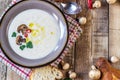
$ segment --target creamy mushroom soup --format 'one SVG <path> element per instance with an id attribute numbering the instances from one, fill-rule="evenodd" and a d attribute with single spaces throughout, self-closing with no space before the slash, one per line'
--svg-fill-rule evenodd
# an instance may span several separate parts
<path id="1" fill-rule="evenodd" d="M 58 23 L 53 16 L 46 12 L 42 10 L 34 9 L 28 9 L 30 10 L 26 10 L 18 14 L 13 20 L 10 24 L 8 32 L 8 39 L 11 47 L 16 53 L 17 54 L 22 57 L 29 59 L 35 59 L 42 58 L 48 55 L 56 46 L 58 42 L 60 34 L 59 26 Z"/>

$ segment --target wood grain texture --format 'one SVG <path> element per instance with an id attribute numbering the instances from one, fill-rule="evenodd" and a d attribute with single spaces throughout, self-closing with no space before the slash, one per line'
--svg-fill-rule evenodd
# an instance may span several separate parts
<path id="1" fill-rule="evenodd" d="M 92 30 L 92 36 L 91 34 L 92 38 L 92 57 L 93 59 L 91 60 L 95 60 L 93 62 L 99 57 L 104 57 L 108 58 L 109 53 L 108 48 L 108 43 L 109 29 L 108 31 L 109 27 L 109 23 L 108 25 L 109 21 L 109 15 L 108 17 L 109 12 L 108 7 L 109 7 L 105 0 L 101 0 L 102 4 L 102 7 L 98 9 L 93 9 L 92 12 L 93 17 L 92 22 L 92 26 L 91 24 Z"/>
<path id="2" fill-rule="evenodd" d="M 2 13 L 8 5 L 12 0 L 0 0 L 0 16 Z"/>
<path id="3" fill-rule="evenodd" d="M 109 24 L 110 22 L 109 35 L 110 35 L 109 38 L 109 57 L 114 56 L 116 56 L 120 58 L 120 3 L 118 0 L 118 2 L 112 5 L 110 5 L 109 12 L 110 10 L 109 17 L 110 21 Z M 114 63 L 114 67 L 119 68 L 120 70 L 120 62 L 119 62 L 115 64 Z"/>
<path id="4" fill-rule="evenodd" d="M 83 10 L 84 9 L 82 13 L 80 13 L 80 16 L 86 16 L 88 21 L 87 20 L 87 24 L 83 27 L 82 26 L 83 30 L 83 34 L 79 39 L 76 44 L 75 55 L 75 69 L 79 76 L 78 77 L 76 80 L 87 80 L 89 79 L 88 74 L 90 68 L 90 64 L 91 66 L 97 58 L 102 56 L 103 57 L 108 57 L 109 53 L 108 52 L 108 34 L 109 30 L 108 32 L 109 27 L 108 23 L 109 15 L 108 17 L 109 12 L 108 7 L 109 7 L 105 0 L 101 0 L 102 4 L 102 7 L 98 9 L 96 9 L 88 10 L 87 6 L 85 5 L 87 2 L 87 0 L 86 1 L 84 0 L 85 1 L 80 0 L 79 2 L 82 6 Z"/>
<path id="5" fill-rule="evenodd" d="M 88 80 L 89 78 L 88 79 L 88 75 L 90 63 L 89 59 L 90 61 L 89 57 L 91 54 L 91 21 L 92 15 L 91 17 L 91 12 L 92 11 L 88 10 L 87 5 L 85 5 L 87 2 L 87 0 L 77 0 L 77 4 L 78 2 L 81 6 L 83 10 L 79 15 L 76 16 L 79 17 L 79 18 L 83 16 L 86 17 L 87 17 L 87 24 L 83 26 L 81 26 L 83 30 L 83 33 L 77 41 L 76 43 L 75 50 L 75 71 L 77 72 L 78 76 L 76 80 Z"/>
<path id="6" fill-rule="evenodd" d="M 7 74 L 6 70 L 7 72 L 7 67 L 3 64 L 0 62 L 0 80 L 6 80 L 6 75 L 7 77 L 6 73 Z"/>
<path id="7" fill-rule="evenodd" d="M 101 0 L 102 2 L 102 7 L 98 9 L 95 9 L 89 10 L 87 6 L 87 0 L 63 0 L 63 2 L 73 1 L 77 2 L 81 6 L 83 10 L 80 14 L 72 16 L 72 17 L 77 18 L 81 18 L 79 17 L 83 16 L 87 17 L 87 24 L 83 26 L 81 26 L 83 30 L 83 33 L 77 41 L 74 46 L 71 50 L 69 54 L 65 57 L 65 61 L 71 64 L 71 69 L 76 71 L 78 75 L 77 79 L 74 80 L 89 80 L 88 73 L 90 69 L 90 66 L 95 62 L 98 57 L 104 57 L 109 58 L 114 55 L 114 56 L 118 56 L 120 59 L 120 35 L 120 14 L 120 1 L 119 1 L 113 5 L 108 5 L 105 0 Z M 21 80 L 23 79 L 19 76 L 13 71 L 4 65 L 5 64 L 0 63 L 0 80 Z M 1 14 L 10 2 L 12 0 L 0 0 L 0 16 Z M 115 67 L 120 69 L 120 62 L 117 63 L 113 65 L 115 66 Z"/>

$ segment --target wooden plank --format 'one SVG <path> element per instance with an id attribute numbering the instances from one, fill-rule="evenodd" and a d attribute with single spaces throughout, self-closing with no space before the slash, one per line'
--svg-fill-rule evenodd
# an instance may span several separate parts
<path id="1" fill-rule="evenodd" d="M 0 0 L 0 16 L 2 14 L 5 9 L 12 0 Z"/>
<path id="2" fill-rule="evenodd" d="M 80 4 L 83 10 L 79 15 L 76 16 L 79 17 L 83 16 L 87 17 L 87 24 L 83 26 L 81 26 L 83 30 L 83 33 L 80 37 L 76 43 L 75 52 L 75 71 L 77 72 L 78 76 L 76 80 L 88 80 L 89 79 L 88 76 L 89 69 L 90 63 L 89 65 L 90 60 L 89 62 L 89 57 L 91 54 L 91 13 L 89 9 L 88 11 L 87 5 L 85 5 L 87 2 L 87 0 L 77 0 L 77 3 Z"/>
<path id="3" fill-rule="evenodd" d="M 0 80 L 6 80 L 6 76 L 7 72 L 6 73 L 7 67 L 5 65 L 0 62 Z"/>
<path id="4" fill-rule="evenodd" d="M 91 65 L 92 65 L 95 59 L 102 56 L 108 57 L 108 26 L 109 28 L 108 23 L 108 12 L 109 14 L 108 10 L 108 6 L 105 0 L 101 0 L 102 2 L 102 7 L 98 9 L 94 9 L 90 11 L 91 10 L 87 10 L 87 6 L 84 5 L 83 8 L 84 10 L 82 14 L 81 12 L 81 16 L 83 15 L 87 17 L 88 21 L 86 25 L 83 28 L 84 32 L 83 34 L 78 41 L 76 45 L 76 54 L 75 67 L 76 71 L 79 75 L 77 79 L 75 80 L 88 80 L 89 78 L 88 79 L 88 74 L 90 66 Z M 84 4 L 86 4 L 87 0 L 85 1 L 80 0 L 82 1 L 78 2 L 83 5 Z"/>
<path id="5" fill-rule="evenodd" d="M 109 31 L 109 57 L 114 56 L 116 56 L 120 58 L 120 5 L 118 1 L 117 3 L 116 3 L 112 5 L 110 5 L 109 11 L 110 11 L 109 15 L 110 21 L 109 22 L 110 26 Z M 117 63 L 112 65 L 115 65 L 113 66 L 120 69 L 120 62 Z"/>
<path id="6" fill-rule="evenodd" d="M 92 22 L 93 26 L 91 26 L 92 28 L 92 55 L 91 60 L 94 60 L 92 62 L 94 63 L 95 60 L 100 57 L 104 57 L 108 58 L 109 53 L 108 48 L 108 38 L 109 34 L 108 36 L 109 28 L 109 24 L 108 26 L 109 18 L 109 14 L 108 16 L 109 13 L 108 9 L 109 7 L 107 3 L 106 4 L 106 0 L 101 0 L 102 2 L 102 7 L 98 9 L 93 9 L 92 12 L 93 17 Z"/>

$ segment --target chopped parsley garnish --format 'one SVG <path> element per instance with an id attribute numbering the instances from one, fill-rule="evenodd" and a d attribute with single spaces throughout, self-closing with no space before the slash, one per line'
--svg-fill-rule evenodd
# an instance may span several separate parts
<path id="1" fill-rule="evenodd" d="M 12 34 L 12 37 L 16 37 L 17 35 L 16 31 L 15 33 L 14 31 Z"/>

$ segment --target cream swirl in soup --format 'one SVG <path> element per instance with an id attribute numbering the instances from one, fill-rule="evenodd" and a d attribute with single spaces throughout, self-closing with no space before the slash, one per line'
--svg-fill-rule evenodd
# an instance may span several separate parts
<path id="1" fill-rule="evenodd" d="M 14 18 L 10 24 L 8 32 L 8 37 L 9 43 L 11 47 L 15 52 L 17 54 L 22 57 L 29 59 L 35 59 L 42 58 L 46 56 L 52 52 L 55 48 L 58 42 L 60 34 L 60 31 L 59 26 L 57 21 L 53 16 L 46 12 L 42 10 L 36 9 L 28 9 L 30 10 L 26 10 L 20 13 Z"/>

